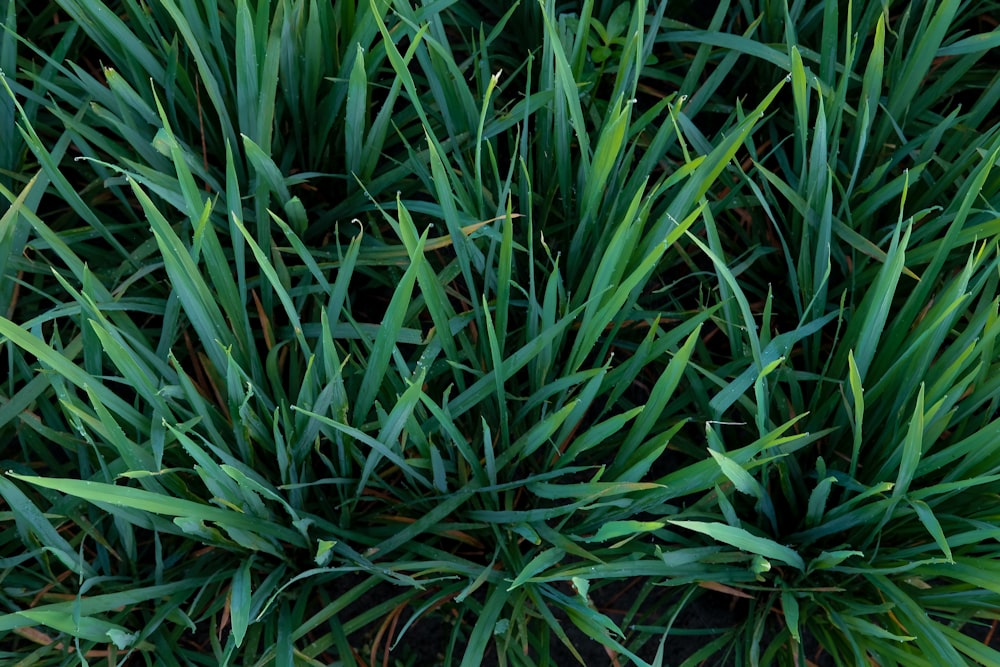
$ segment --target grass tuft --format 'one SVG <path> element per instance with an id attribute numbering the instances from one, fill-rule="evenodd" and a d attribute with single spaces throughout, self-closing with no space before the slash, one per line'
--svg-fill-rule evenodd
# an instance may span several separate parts
<path id="1" fill-rule="evenodd" d="M 135 0 L 56 0 L 40 4 L 0 2 L 0 191 L 7 203 L 0 229 L 0 662 L 29 665 L 513 665 L 1000 665 L 997 494 L 1000 490 L 1000 129 L 996 2 L 803 2 L 520 2 L 499 10 L 477 3 Z"/>

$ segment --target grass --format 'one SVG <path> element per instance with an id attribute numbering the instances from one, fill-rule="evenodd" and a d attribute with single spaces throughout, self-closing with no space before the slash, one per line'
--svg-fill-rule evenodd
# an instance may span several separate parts
<path id="1" fill-rule="evenodd" d="M 1000 664 L 991 636 L 999 618 L 1000 292 L 1000 135 L 996 2 L 699 3 L 523 2 L 501 11 L 473 3 L 164 0 L 154 3 L 58 0 L 29 8 L 2 1 L 0 143 L 0 329 L 0 659 L 17 665 L 483 665 L 918 665 Z"/>

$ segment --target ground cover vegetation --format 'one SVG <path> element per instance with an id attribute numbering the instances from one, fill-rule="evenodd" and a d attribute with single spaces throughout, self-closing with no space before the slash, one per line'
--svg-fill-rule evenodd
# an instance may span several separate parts
<path id="1" fill-rule="evenodd" d="M 998 305 L 1000 208 L 1000 5 L 993 1 L 521 2 L 250 0 L 0 1 L 0 189 L 7 203 L 0 229 L 0 662 L 15 665 L 618 665 L 1000 665 L 991 637 L 1000 612 L 1000 362 Z"/>

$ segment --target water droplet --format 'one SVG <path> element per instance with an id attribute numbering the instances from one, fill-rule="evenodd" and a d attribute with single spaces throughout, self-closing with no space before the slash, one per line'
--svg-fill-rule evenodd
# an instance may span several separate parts
<path id="1" fill-rule="evenodd" d="M 791 74 L 789 74 L 785 77 L 785 81 L 787 82 L 791 82 L 792 78 Z"/>

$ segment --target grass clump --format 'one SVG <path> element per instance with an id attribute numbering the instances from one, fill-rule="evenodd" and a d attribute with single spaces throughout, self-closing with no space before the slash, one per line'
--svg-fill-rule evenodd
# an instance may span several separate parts
<path id="1" fill-rule="evenodd" d="M 997 563 L 999 456 L 998 247 L 1000 196 L 996 3 L 726 3 L 521 3 L 502 12 L 468 3 L 161 0 L 155 3 L 57 1 L 29 9 L 3 3 L 0 189 L 9 204 L 0 221 L 0 489 L 1 657 L 24 664 L 290 665 L 811 664 L 947 665 L 1000 663 L 985 635 L 1000 616 Z"/>

